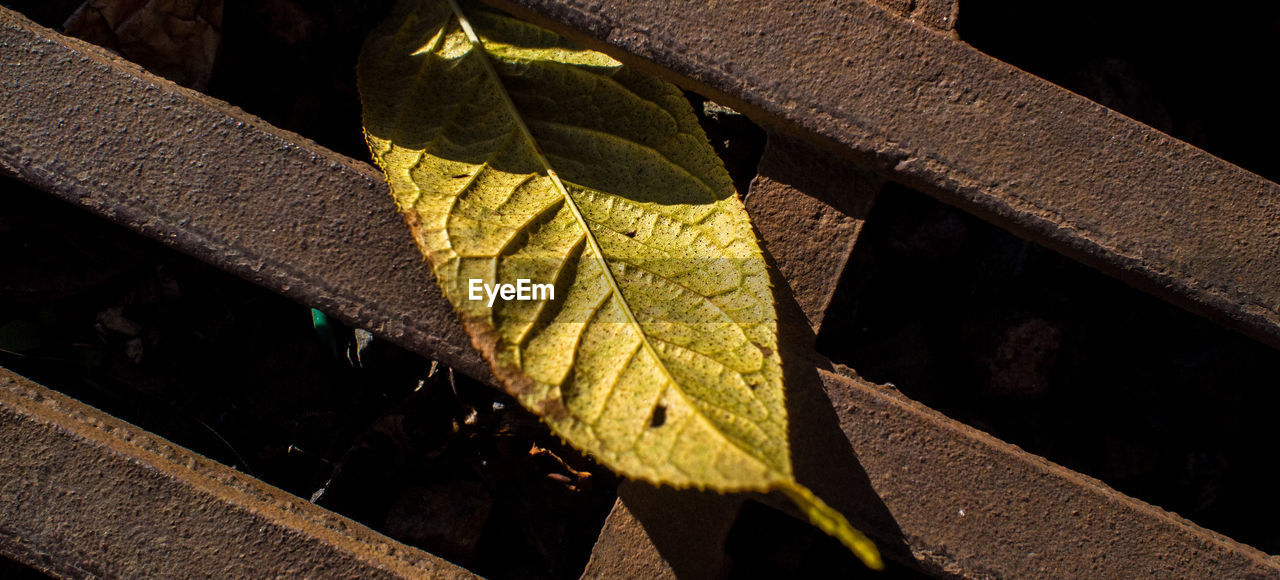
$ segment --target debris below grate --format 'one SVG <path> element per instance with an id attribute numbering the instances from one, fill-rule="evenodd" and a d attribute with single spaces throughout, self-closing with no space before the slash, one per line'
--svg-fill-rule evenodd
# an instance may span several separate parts
<path id="1" fill-rule="evenodd" d="M 1280 356 L 1272 349 L 1231 332 L 925 196 L 896 187 L 881 194 L 856 249 L 820 337 L 820 350 L 872 381 L 893 384 L 906 395 L 1028 451 L 1100 479 L 1123 492 L 1165 508 L 1270 553 L 1280 553 L 1280 538 L 1273 524 L 1280 515 L 1280 500 L 1272 493 L 1275 482 L 1263 458 L 1273 452 L 1274 434 L 1268 412 L 1280 404 L 1274 381 L 1280 374 Z"/>
<path id="2" fill-rule="evenodd" d="M 221 462 L 328 507 L 402 541 L 441 555 L 489 577 L 575 578 L 583 566 L 614 496 L 615 477 L 566 447 L 509 397 L 494 389 L 439 367 L 431 378 L 429 361 L 376 339 L 364 352 L 360 368 L 334 353 L 313 330 L 309 309 L 6 179 L 0 181 L 0 243 L 18 250 L 0 253 L 0 271 L 22 273 L 0 281 L 0 364 Z M 339 328 L 336 335 L 354 341 L 352 332 Z"/>

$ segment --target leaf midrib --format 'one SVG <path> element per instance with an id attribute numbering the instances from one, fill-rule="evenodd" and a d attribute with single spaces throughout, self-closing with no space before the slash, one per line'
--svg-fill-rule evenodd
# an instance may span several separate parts
<path id="1" fill-rule="evenodd" d="M 564 203 L 568 208 L 586 236 L 586 242 L 609 283 L 609 289 L 622 305 L 622 310 L 627 316 L 627 322 L 639 337 L 645 348 L 661 368 L 663 375 L 673 384 L 678 384 L 659 357 L 637 320 L 618 283 L 609 267 L 609 262 L 604 259 L 604 251 L 600 249 L 600 245 L 573 197 L 568 194 L 568 190 L 539 145 L 520 113 L 498 74 L 484 47 L 484 42 L 471 26 L 471 20 L 468 20 L 457 0 L 449 0 L 449 5 L 472 47 L 484 62 L 485 72 L 498 88 L 498 92 L 511 114 L 512 119 L 522 134 L 550 179 L 564 198 Z"/>
<path id="2" fill-rule="evenodd" d="M 639 337 L 645 348 L 661 369 L 667 380 L 672 384 L 678 384 L 652 346 L 635 317 L 612 272 L 600 246 L 581 211 L 541 149 L 505 88 L 496 70 L 487 55 L 483 42 L 475 32 L 456 0 L 448 0 L 451 7 L 464 33 L 482 61 L 487 74 L 497 87 L 504 104 L 511 113 L 514 122 L 531 148 L 538 161 L 564 199 L 567 206 L 584 232 L 585 238 L 608 282 L 612 293 L 618 300 L 627 318 L 629 324 Z"/>
<path id="3" fill-rule="evenodd" d="M 450 7 L 478 57 L 482 60 L 486 73 L 494 84 L 505 105 L 510 112 L 514 122 L 531 148 L 538 161 L 564 199 L 567 206 L 584 232 L 585 238 L 614 295 L 620 304 L 630 326 L 637 335 L 647 353 L 661 370 L 668 383 L 668 388 L 674 388 L 686 401 L 691 411 L 710 424 L 715 425 L 688 397 L 679 387 L 680 383 L 676 380 L 652 345 L 619 287 L 600 246 L 581 211 L 543 152 L 528 127 L 489 58 L 483 42 L 475 31 L 456 0 L 448 0 Z M 734 439 L 723 434 L 715 430 L 727 444 L 737 448 L 747 456 L 761 463 L 768 471 L 788 475 L 761 458 Z"/>

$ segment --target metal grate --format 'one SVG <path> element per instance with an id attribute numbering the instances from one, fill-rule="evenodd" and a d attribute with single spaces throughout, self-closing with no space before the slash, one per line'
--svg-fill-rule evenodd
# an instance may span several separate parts
<path id="1" fill-rule="evenodd" d="M 1280 564 L 1266 555 L 982 433 L 811 353 L 861 226 L 887 178 L 916 188 L 1272 344 L 1280 340 L 1279 186 L 984 55 L 940 31 L 913 24 L 904 14 L 858 2 L 767 4 L 719 0 L 724 22 L 699 17 L 698 3 L 501 0 L 494 3 L 740 108 L 771 130 L 771 140 L 746 201 L 782 278 L 778 286 L 795 362 L 789 381 L 798 476 L 871 531 L 893 560 L 935 575 L 968 577 L 1275 576 Z M 59 36 L 3 8 L 0 30 L 0 168 L 34 186 L 486 382 L 493 381 L 440 297 L 393 214 L 377 204 L 388 197 L 374 170 L 201 94 L 175 86 L 95 47 Z M 10 444 L 0 453 L 5 489 L 0 547 L 17 558 L 67 577 L 214 569 L 224 576 L 313 573 L 413 575 L 464 573 L 429 555 L 409 548 L 8 374 L 0 391 L 0 423 Z M 743 539 L 730 537 L 742 500 L 671 492 L 624 483 L 586 571 L 588 577 L 646 573 L 718 574 L 727 563 L 708 557 Z M 177 534 L 214 534 L 197 562 L 181 542 L 152 532 L 168 526 Z M 129 505 L 137 517 L 92 517 Z M 56 499 L 60 490 L 78 493 L 83 505 Z M 937 26 L 940 2 L 920 14 Z M 50 452 L 79 460 L 40 464 Z M 205 521 L 192 513 L 226 513 L 222 520 Z"/>

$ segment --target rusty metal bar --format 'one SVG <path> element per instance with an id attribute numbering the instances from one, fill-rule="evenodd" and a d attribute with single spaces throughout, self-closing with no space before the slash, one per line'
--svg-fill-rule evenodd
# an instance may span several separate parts
<path id="1" fill-rule="evenodd" d="M 774 129 L 796 133 L 879 169 L 896 179 L 1209 317 L 1280 346 L 1280 186 L 980 52 L 965 43 L 858 0 L 832 2 L 715 0 L 713 17 L 707 17 L 707 2 L 692 0 L 484 0 L 726 103 Z"/>
<path id="2" fill-rule="evenodd" d="M 806 143 L 775 134 L 770 135 L 755 178 L 744 202 L 775 266 L 793 290 L 800 307 L 816 333 L 820 327 L 868 214 L 885 182 L 882 176 L 848 163 Z"/>
<path id="3" fill-rule="evenodd" d="M 393 340 L 480 377 L 488 376 L 430 281 L 371 170 L 227 106 L 154 77 L 97 49 L 64 38 L 0 9 L 0 165 L 29 182 L 299 300 L 328 309 Z M 1112 539 L 1102 544 L 1133 570 L 1163 569 L 1159 559 L 1173 553 L 1179 563 L 1194 561 L 1210 576 L 1259 571 L 1265 576 L 1280 572 L 1267 556 L 948 420 L 896 394 L 815 369 L 829 364 L 810 360 L 806 380 L 796 380 L 793 399 L 809 406 L 792 414 L 798 427 L 827 430 L 816 435 L 797 434 L 797 471 L 882 538 L 899 538 L 885 549 L 911 560 L 923 553 L 976 575 L 1027 556 L 1023 549 L 1055 550 L 1057 561 L 1109 559 L 1090 538 Z M 852 472 L 829 469 L 852 458 L 838 452 L 851 444 L 866 473 L 861 479 L 840 478 Z M 971 505 L 988 510 L 979 527 L 941 507 Z M 50 429 L 6 447 L 18 455 L 56 433 Z M 904 471 L 936 484 L 920 489 L 897 482 Z M 82 456 L 90 465 L 114 457 L 101 447 Z M 1034 509 L 999 504 L 1013 496 Z M 1143 546 L 1173 545 L 1167 555 Z M 95 509 L 94 497 L 85 497 L 84 511 Z"/>
<path id="4" fill-rule="evenodd" d="M 1103 483 L 1050 462 L 948 418 L 889 389 L 834 372 L 820 371 L 823 395 L 816 404 L 832 405 L 867 481 L 851 483 L 821 476 L 820 471 L 833 469 L 829 452 L 824 465 L 812 466 L 819 458 L 796 457 L 798 473 L 815 477 L 809 484 L 869 532 L 889 558 L 944 578 L 1280 578 L 1280 560 L 1111 489 Z M 583 578 L 610 578 L 628 569 L 650 570 L 655 578 L 715 577 L 726 573 L 725 562 L 693 555 L 713 553 L 724 546 L 739 506 L 716 497 L 693 498 L 679 492 L 626 483 L 598 541 Z"/>
<path id="5" fill-rule="evenodd" d="M 1043 578 L 1264 578 L 1280 576 L 1280 561 L 1161 509 L 1123 495 L 1099 481 L 1059 466 L 948 418 L 893 391 L 833 372 L 820 372 L 828 402 L 839 410 L 839 424 L 875 488 L 916 559 L 936 569 L 961 570 L 964 577 Z"/>
<path id="6" fill-rule="evenodd" d="M 119 577 L 124 578 L 183 577 L 251 578 L 275 577 L 424 578 L 472 578 L 471 574 L 446 561 L 383 536 L 363 526 L 261 482 L 0 368 L 0 547 L 0 551 L 46 573 L 69 578 Z"/>
<path id="7" fill-rule="evenodd" d="M 476 353 L 406 234 L 379 172 L 370 165 L 333 153 L 299 136 L 274 127 L 224 103 L 156 77 L 102 49 L 39 27 L 16 12 L 0 7 L 0 168 L 35 186 L 238 275 L 358 325 L 377 324 L 370 329 L 410 349 L 425 353 L 472 376 L 487 377 L 488 368 Z"/>
<path id="8" fill-rule="evenodd" d="M 1254 549 L 1198 527 L 1177 516 L 1114 491 L 1102 483 L 1032 455 L 911 401 L 896 391 L 842 373 L 825 360 L 810 359 L 818 373 L 788 371 L 788 402 L 797 475 L 870 532 L 891 559 L 940 576 L 961 578 L 1266 577 L 1280 575 L 1280 563 Z M 859 230 L 859 219 L 876 192 L 876 179 L 800 144 L 771 136 L 746 205 L 783 278 L 775 282 L 783 330 L 793 358 L 811 357 L 813 332 L 820 324 L 835 281 Z M 623 483 L 583 578 L 611 578 L 631 569 L 646 570 L 646 577 L 723 577 L 732 562 L 707 555 L 723 552 L 742 500 L 656 489 L 640 484 Z M 857 465 L 839 465 L 845 456 L 857 456 Z"/>

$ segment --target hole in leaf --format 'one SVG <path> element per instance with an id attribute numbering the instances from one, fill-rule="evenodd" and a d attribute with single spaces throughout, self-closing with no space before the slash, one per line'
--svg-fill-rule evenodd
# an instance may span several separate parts
<path id="1" fill-rule="evenodd" d="M 650 421 L 650 428 L 656 428 L 661 427 L 666 422 L 666 407 L 663 405 L 657 405 L 655 408 Z"/>

